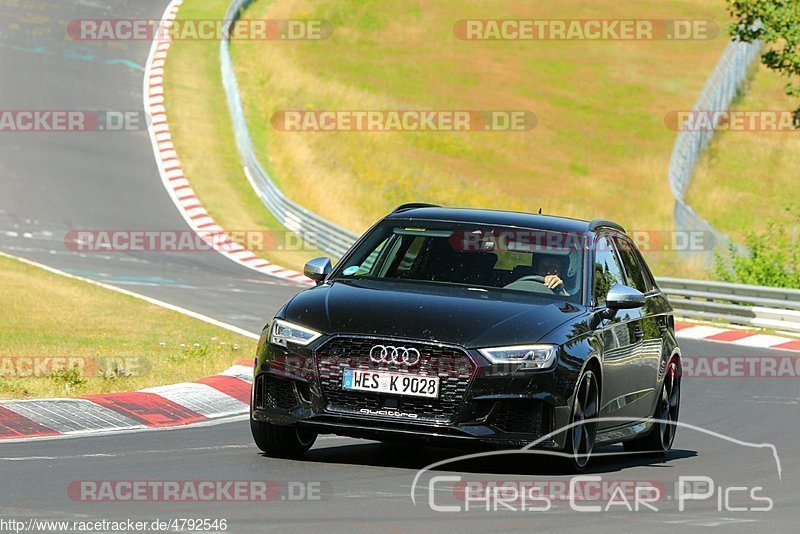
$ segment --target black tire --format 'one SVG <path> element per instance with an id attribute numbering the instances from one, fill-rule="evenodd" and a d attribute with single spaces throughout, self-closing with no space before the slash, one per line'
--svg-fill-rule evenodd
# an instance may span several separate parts
<path id="1" fill-rule="evenodd" d="M 580 473 L 585 471 L 588 465 L 597 435 L 600 396 L 599 381 L 597 375 L 590 369 L 586 369 L 579 379 L 575 392 L 570 423 L 578 423 L 585 420 L 594 420 L 594 421 L 571 426 L 567 433 L 566 446 L 564 452 L 568 453 L 570 457 L 563 457 L 561 464 L 561 469 L 569 473 Z"/>
<path id="2" fill-rule="evenodd" d="M 294 426 L 280 426 L 265 422 L 256 421 L 251 419 L 251 431 L 257 447 L 266 454 L 270 456 L 285 458 L 292 458 L 301 456 L 312 447 L 317 437 L 316 433 L 300 431 Z"/>
<path id="3" fill-rule="evenodd" d="M 679 362 L 674 358 L 669 363 L 661 389 L 659 399 L 656 405 L 653 417 L 657 421 L 645 436 L 632 440 L 623 443 L 624 451 L 629 452 L 646 453 L 662 457 L 673 445 L 676 431 L 680 405 L 680 390 L 681 372 Z"/>

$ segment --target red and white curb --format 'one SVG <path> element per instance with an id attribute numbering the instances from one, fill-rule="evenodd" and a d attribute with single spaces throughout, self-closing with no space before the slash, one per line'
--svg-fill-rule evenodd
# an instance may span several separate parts
<path id="1" fill-rule="evenodd" d="M 190 227 L 196 232 L 201 232 L 205 235 L 214 234 L 214 249 L 228 258 L 244 266 L 263 273 L 300 284 L 309 284 L 314 283 L 301 273 L 281 267 L 257 256 L 251 251 L 238 243 L 213 220 L 195 194 L 183 170 L 172 140 L 166 112 L 164 92 L 164 67 L 171 43 L 168 34 L 162 39 L 154 40 L 146 63 L 143 88 L 144 108 L 151 120 L 148 128 L 158 168 L 163 184 L 177 208 Z M 162 16 L 163 25 L 168 28 L 173 24 L 183 0 L 172 0 Z"/>
<path id="2" fill-rule="evenodd" d="M 241 360 L 221 374 L 195 381 L 129 392 L 89 395 L 74 399 L 39 399 L 0 401 L 0 440 L 12 440 L 26 438 L 43 438 L 59 436 L 76 436 L 112 432 L 185 426 L 248 413 L 253 369 L 251 360 Z"/>
<path id="3" fill-rule="evenodd" d="M 732 344 L 745 347 L 784 350 L 800 352 L 800 340 L 781 336 L 769 335 L 747 330 L 734 329 L 717 326 L 697 325 L 685 323 L 676 323 L 675 329 L 677 339 L 690 339 Z"/>

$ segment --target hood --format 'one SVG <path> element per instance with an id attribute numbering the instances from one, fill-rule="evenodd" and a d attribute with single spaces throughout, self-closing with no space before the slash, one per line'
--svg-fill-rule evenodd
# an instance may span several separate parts
<path id="1" fill-rule="evenodd" d="M 582 306 L 533 294 L 494 290 L 477 290 L 473 288 L 411 282 L 356 280 L 337 280 L 305 291 L 297 295 L 284 309 L 283 318 L 327 334 L 340 333 L 406 338 L 456 344 L 470 348 L 540 342 L 551 331 L 569 321 L 576 321 L 586 313 L 586 309 Z M 546 340 L 551 342 L 560 343 L 567 340 Z"/>

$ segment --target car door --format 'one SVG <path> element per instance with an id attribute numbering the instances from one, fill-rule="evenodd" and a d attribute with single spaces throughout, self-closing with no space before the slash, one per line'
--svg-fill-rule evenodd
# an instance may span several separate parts
<path id="1" fill-rule="evenodd" d="M 598 335 L 602 344 L 604 377 L 603 384 L 600 417 L 611 417 L 638 418 L 635 404 L 642 394 L 640 384 L 640 372 L 638 359 L 641 349 L 641 325 L 642 311 L 639 309 L 617 310 L 613 317 L 604 319 L 598 328 Z M 624 273 L 614 242 L 609 235 L 600 235 L 596 241 L 594 259 L 594 278 L 593 287 L 596 306 L 602 309 L 605 305 L 605 298 L 610 288 L 616 284 L 626 284 Z M 625 421 L 609 421 L 600 424 L 601 429 L 623 425 Z"/>
<path id="2" fill-rule="evenodd" d="M 637 387 L 640 397 L 633 406 L 633 412 L 641 418 L 652 416 L 658 384 L 658 374 L 664 348 L 664 329 L 660 326 L 665 319 L 663 314 L 664 308 L 659 295 L 650 277 L 646 276 L 641 256 L 632 241 L 625 236 L 613 236 L 620 257 L 627 285 L 641 291 L 645 296 L 645 304 L 641 311 L 636 331 L 641 338 L 637 360 L 638 362 Z"/>

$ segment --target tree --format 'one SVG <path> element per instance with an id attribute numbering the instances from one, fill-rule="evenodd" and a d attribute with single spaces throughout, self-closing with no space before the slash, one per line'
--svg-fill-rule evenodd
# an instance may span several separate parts
<path id="1" fill-rule="evenodd" d="M 786 208 L 792 218 L 768 222 L 764 231 L 749 230 L 746 235 L 747 252 L 741 253 L 731 243 L 729 263 L 717 250 L 715 254 L 715 264 L 713 272 L 717 279 L 728 282 L 800 289 L 800 236 L 797 231 L 800 227 L 800 208 Z"/>
<path id="2" fill-rule="evenodd" d="M 770 69 L 790 79 L 785 88 L 787 96 L 800 97 L 800 0 L 728 0 L 728 10 L 736 21 L 729 26 L 729 31 L 735 41 L 748 42 L 760 40 L 767 44 L 767 49 L 761 56 L 762 63 Z M 795 112 L 795 126 L 800 128 L 800 106 Z"/>

